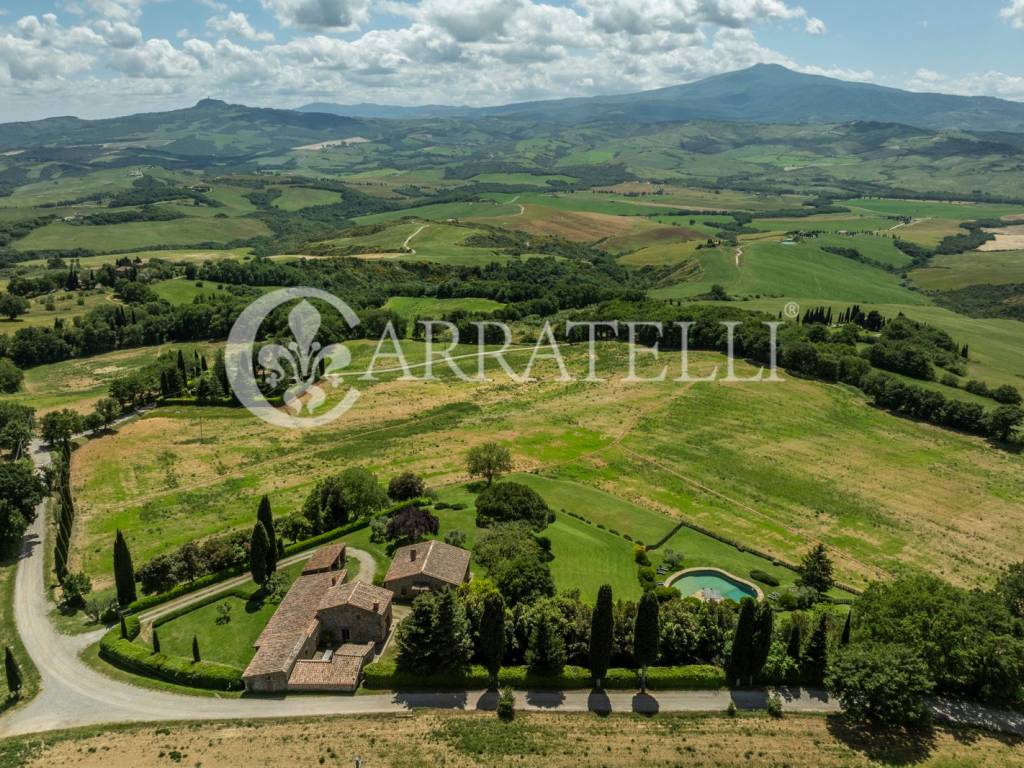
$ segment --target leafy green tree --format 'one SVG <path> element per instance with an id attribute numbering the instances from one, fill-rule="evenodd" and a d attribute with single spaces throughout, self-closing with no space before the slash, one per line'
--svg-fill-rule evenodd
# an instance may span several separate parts
<path id="1" fill-rule="evenodd" d="M 469 475 L 473 477 L 483 477 L 487 482 L 488 487 L 492 484 L 495 478 L 504 473 L 511 471 L 512 467 L 511 453 L 508 448 L 503 447 L 495 442 L 490 442 L 471 448 L 467 455 L 467 470 Z"/>
<path id="2" fill-rule="evenodd" d="M 311 523 L 316 531 L 321 532 L 337 526 L 343 525 L 351 519 L 367 515 L 384 507 L 388 501 L 387 495 L 374 474 L 362 468 L 350 468 L 337 475 L 328 477 L 318 482 L 307 497 L 303 507 L 303 514 Z"/>
<path id="3" fill-rule="evenodd" d="M 387 494 L 393 501 L 406 501 L 424 496 L 426 492 L 426 485 L 422 478 L 411 472 L 404 472 L 394 477 L 389 481 Z"/>
<path id="4" fill-rule="evenodd" d="M 529 640 L 526 656 L 527 665 L 531 673 L 545 676 L 561 674 L 566 662 L 566 649 L 564 640 L 560 633 L 557 618 L 552 610 L 542 610 L 536 616 Z"/>
<path id="5" fill-rule="evenodd" d="M 137 599 L 134 568 L 131 555 L 125 539 L 121 531 L 117 529 L 113 550 L 113 563 L 118 603 L 123 607 L 127 606 Z"/>
<path id="6" fill-rule="evenodd" d="M 913 649 L 897 644 L 860 643 L 841 650 L 830 664 L 824 681 L 828 691 L 838 699 L 845 713 L 854 717 L 888 725 L 903 725 L 919 722 L 927 716 L 926 697 L 931 694 L 935 684 L 930 677 L 928 666 Z"/>
<path id="7" fill-rule="evenodd" d="M 509 605 L 514 606 L 524 603 L 530 603 L 542 597 L 555 595 L 555 586 L 548 564 L 528 555 L 522 555 L 511 560 L 503 561 L 489 573 L 491 577 Z"/>
<path id="8" fill-rule="evenodd" d="M 820 685 L 823 681 L 828 662 L 828 633 L 827 614 L 822 613 L 818 622 L 810 638 L 802 659 L 802 675 L 806 683 L 813 685 Z"/>
<path id="9" fill-rule="evenodd" d="M 61 582 L 63 605 L 69 608 L 76 609 L 85 608 L 86 597 L 92 592 L 92 581 L 84 572 L 68 573 Z"/>
<path id="10" fill-rule="evenodd" d="M 265 585 L 270 575 L 268 571 L 268 559 L 271 546 L 267 532 L 262 522 L 257 521 L 253 528 L 250 546 L 250 572 L 255 583 L 261 586 Z"/>
<path id="11" fill-rule="evenodd" d="M 72 437 L 83 430 L 83 417 L 76 412 L 66 409 L 46 413 L 41 420 L 40 432 L 44 441 L 55 447 L 69 445 Z"/>
<path id="12" fill-rule="evenodd" d="M 6 317 L 9 320 L 13 320 L 29 311 L 29 302 L 23 297 L 12 294 L 5 290 L 0 296 L 0 316 Z"/>
<path id="13" fill-rule="evenodd" d="M 823 544 L 819 543 L 812 548 L 803 558 L 799 570 L 800 574 L 799 583 L 803 586 L 813 589 L 820 593 L 825 593 L 834 586 L 833 564 Z"/>
<path id="14" fill-rule="evenodd" d="M 524 484 L 512 482 L 502 482 L 488 487 L 478 495 L 475 502 L 477 515 L 476 520 L 478 527 L 487 527 L 496 523 L 523 522 L 535 530 L 541 530 L 550 522 L 551 510 L 537 492 Z"/>
<path id="15" fill-rule="evenodd" d="M 988 423 L 989 433 L 995 438 L 1004 442 L 1010 441 L 1018 428 L 1024 420 L 1024 410 L 1018 405 L 1001 405 L 992 410 L 989 416 Z"/>
<path id="16" fill-rule="evenodd" d="M 196 382 L 195 389 L 196 402 L 203 405 L 222 401 L 224 394 L 217 378 L 212 372 L 206 371 L 200 375 Z"/>
<path id="17" fill-rule="evenodd" d="M 1007 566 L 998 577 L 995 588 L 995 594 L 1002 600 L 1013 615 L 1019 618 L 1024 618 L 1024 562 L 1019 562 Z"/>
<path id="18" fill-rule="evenodd" d="M 500 670 L 505 653 L 505 615 L 506 611 L 504 601 L 500 593 L 496 591 L 492 591 L 485 594 L 479 628 L 479 654 L 487 670 L 492 687 L 497 687 Z"/>
<path id="19" fill-rule="evenodd" d="M 267 549 L 266 566 L 266 570 L 267 574 L 271 574 L 276 573 L 278 557 L 278 552 L 276 544 L 277 540 L 271 507 L 268 496 L 263 494 L 260 501 L 257 514 L 257 520 L 263 525 L 268 537 L 269 545 Z"/>
<path id="20" fill-rule="evenodd" d="M 440 520 L 426 508 L 410 504 L 396 511 L 389 515 L 385 525 L 384 536 L 386 540 L 403 544 L 412 543 L 419 541 L 428 535 L 435 535 L 439 532 Z"/>
<path id="21" fill-rule="evenodd" d="M 121 409 L 119 404 L 115 399 L 107 397 L 97 401 L 95 408 L 95 412 L 99 419 L 103 429 L 107 431 L 121 413 Z"/>
<path id="22" fill-rule="evenodd" d="M 606 674 L 611 662 L 614 620 L 613 615 L 613 602 L 612 587 L 608 584 L 600 586 L 591 618 L 589 652 L 589 667 L 597 688 L 601 688 L 603 679 Z"/>
<path id="23" fill-rule="evenodd" d="M 414 599 L 410 614 L 400 622 L 396 630 L 395 641 L 397 649 L 396 664 L 397 669 L 419 675 L 429 675 L 433 670 L 433 638 L 435 610 L 435 595 L 425 592 Z"/>
<path id="24" fill-rule="evenodd" d="M 18 366 L 7 357 L 0 357 L 0 391 L 7 393 L 15 393 L 20 387 L 24 378 L 24 374 Z"/>
<path id="25" fill-rule="evenodd" d="M 12 697 L 16 698 L 19 697 L 23 686 L 23 680 L 20 668 L 17 662 L 10 646 L 5 646 L 5 671 L 8 689 Z"/>
<path id="26" fill-rule="evenodd" d="M 28 460 L 0 462 L 0 549 L 8 549 L 20 543 L 26 529 L 36 518 L 36 507 L 44 498 L 46 489 L 42 479 L 36 474 L 32 465 Z"/>
<path id="27" fill-rule="evenodd" d="M 659 649 L 659 604 L 656 596 L 653 591 L 647 591 L 642 595 L 638 604 L 634 629 L 634 658 L 641 668 L 641 691 L 646 690 L 647 672 L 647 667 L 657 661 Z"/>

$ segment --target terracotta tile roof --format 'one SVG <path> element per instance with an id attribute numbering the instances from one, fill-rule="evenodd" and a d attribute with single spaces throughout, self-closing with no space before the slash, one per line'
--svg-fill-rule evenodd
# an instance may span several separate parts
<path id="1" fill-rule="evenodd" d="M 463 583 L 469 564 L 471 552 L 436 540 L 432 540 L 398 548 L 395 552 L 394 556 L 384 580 L 386 583 L 393 580 L 422 574 L 456 585 Z"/>
<path id="2" fill-rule="evenodd" d="M 343 564 L 346 548 L 346 544 L 342 542 L 335 543 L 326 545 L 316 550 L 303 569 L 303 574 L 315 573 L 330 570 L 336 561 L 341 559 Z"/>
<path id="3" fill-rule="evenodd" d="M 363 664 L 372 657 L 374 646 L 372 642 L 365 644 L 345 644 L 335 651 L 330 660 L 326 661 L 318 659 L 300 660 L 296 662 L 288 682 L 289 688 L 298 689 L 315 689 L 334 688 L 354 690 L 358 683 Z"/>
<path id="4" fill-rule="evenodd" d="M 313 574 L 300 576 L 294 583 L 254 644 L 258 650 L 242 676 L 251 676 L 280 672 L 287 673 L 305 641 L 317 627 L 316 610 L 323 595 L 330 587 L 333 579 L 344 579 L 344 571 Z"/>
<path id="5" fill-rule="evenodd" d="M 369 612 L 384 613 L 392 601 L 393 593 L 389 590 L 359 581 L 352 581 L 337 584 L 326 591 L 319 602 L 318 611 L 348 605 L 360 608 Z"/>

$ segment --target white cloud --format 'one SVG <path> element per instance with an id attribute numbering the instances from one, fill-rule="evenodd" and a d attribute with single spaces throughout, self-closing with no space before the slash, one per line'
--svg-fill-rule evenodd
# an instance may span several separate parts
<path id="1" fill-rule="evenodd" d="M 169 78 L 186 78 L 199 72 L 199 65 L 195 58 L 177 49 L 167 39 L 149 39 L 144 43 L 127 50 L 113 52 L 109 60 L 112 66 L 129 77 L 154 79 Z"/>
<path id="2" fill-rule="evenodd" d="M 109 45 L 121 49 L 134 47 L 142 41 L 142 34 L 139 28 L 126 22 L 112 22 L 105 20 L 101 20 L 93 24 L 94 28 Z"/>
<path id="3" fill-rule="evenodd" d="M 256 42 L 269 42 L 274 40 L 274 35 L 269 32 L 259 32 L 253 27 L 244 13 L 231 11 L 225 17 L 212 17 L 206 23 L 207 28 L 214 32 L 232 35 Z"/>
<path id="4" fill-rule="evenodd" d="M 958 76 L 951 76 L 932 70 L 923 68 L 917 70 L 906 86 L 912 90 L 918 91 L 947 93 L 970 96 L 987 95 L 1013 100 L 1024 101 L 1024 76 L 1012 75 L 993 70 Z"/>
<path id="5" fill-rule="evenodd" d="M 1005 19 L 1010 22 L 1014 29 L 1024 29 L 1024 0 L 1012 0 L 1009 4 L 1000 11 L 1000 17 Z"/>
<path id="6" fill-rule="evenodd" d="M 312 29 L 345 30 L 356 28 L 368 19 L 368 0 L 261 0 L 263 7 L 273 10 L 278 20 L 282 25 Z"/>
<path id="7" fill-rule="evenodd" d="M 811 17 L 807 19 L 805 26 L 805 30 L 808 34 L 815 35 L 822 35 L 827 32 L 827 28 L 825 24 L 821 19 Z"/>

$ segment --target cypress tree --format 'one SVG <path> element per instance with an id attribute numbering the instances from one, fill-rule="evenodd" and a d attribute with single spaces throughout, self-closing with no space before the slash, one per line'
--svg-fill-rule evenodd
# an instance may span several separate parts
<path id="1" fill-rule="evenodd" d="M 194 634 L 192 644 L 192 652 L 193 660 L 196 664 L 201 661 L 201 659 L 198 638 Z"/>
<path id="2" fill-rule="evenodd" d="M 787 656 L 799 665 L 801 655 L 801 636 L 800 625 L 794 621 L 791 624 L 787 648 Z"/>
<path id="3" fill-rule="evenodd" d="M 743 678 L 748 677 L 751 664 L 752 649 L 756 624 L 756 602 L 750 598 L 744 598 L 741 602 L 740 610 L 732 646 L 731 656 L 729 662 L 729 673 L 739 686 Z"/>
<path id="4" fill-rule="evenodd" d="M 659 648 L 659 604 L 653 591 L 648 591 L 643 593 L 638 604 L 634 630 L 634 657 L 642 669 L 641 680 L 641 691 L 646 691 L 647 667 L 656 661 Z"/>
<path id="5" fill-rule="evenodd" d="M 272 516 L 271 506 L 267 495 L 263 495 L 259 504 L 257 516 L 258 521 L 263 524 L 267 534 L 270 545 L 267 550 L 266 563 L 266 568 L 268 575 L 276 572 L 278 556 L 277 539 Z"/>
<path id="6" fill-rule="evenodd" d="M 824 678 L 828 657 L 827 616 L 822 614 L 819 623 L 812 634 L 805 652 L 802 666 L 805 682 L 814 685 L 820 685 Z"/>
<path id="7" fill-rule="evenodd" d="M 160 653 L 161 651 L 160 642 L 157 629 L 154 627 L 152 631 L 152 643 L 153 653 Z"/>
<path id="8" fill-rule="evenodd" d="M 129 605 L 137 599 L 134 570 L 131 555 L 121 530 L 117 530 L 114 544 L 113 561 L 118 604 L 123 607 Z"/>
<path id="9" fill-rule="evenodd" d="M 767 603 L 759 603 L 755 615 L 755 626 L 751 646 L 751 664 L 748 673 L 751 686 L 755 677 L 759 674 L 767 660 L 771 646 L 773 630 L 773 611 Z"/>
<path id="10" fill-rule="evenodd" d="M 599 590 L 591 621 L 589 652 L 589 664 L 591 673 L 595 679 L 595 687 L 601 688 L 603 679 L 606 675 L 610 664 L 613 639 L 613 602 L 612 589 L 610 585 L 602 585 Z"/>
<path id="11" fill-rule="evenodd" d="M 479 631 L 480 655 L 488 672 L 491 686 L 497 687 L 499 674 L 505 650 L 505 606 L 503 598 L 499 592 L 495 591 L 486 595 L 484 599 Z"/>
<path id="12" fill-rule="evenodd" d="M 526 659 L 530 672 L 541 675 L 557 675 L 562 672 L 566 661 L 566 651 L 565 644 L 555 624 L 557 618 L 549 611 L 541 611 L 537 617 L 529 641 Z"/>
<path id="13" fill-rule="evenodd" d="M 8 688 L 11 695 L 15 697 L 19 697 L 23 684 L 21 671 L 10 646 L 5 646 L 5 670 Z"/>
<path id="14" fill-rule="evenodd" d="M 840 645 L 844 647 L 850 644 L 851 633 L 852 609 L 847 614 L 840 640 Z"/>
<path id="15" fill-rule="evenodd" d="M 252 532 L 250 552 L 250 572 L 255 583 L 262 586 L 266 583 L 269 575 L 267 570 L 268 552 L 270 545 L 266 530 L 262 523 L 257 521 Z"/>

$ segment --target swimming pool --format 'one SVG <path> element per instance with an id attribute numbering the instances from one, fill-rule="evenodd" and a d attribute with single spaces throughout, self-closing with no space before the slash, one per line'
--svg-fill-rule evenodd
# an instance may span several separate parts
<path id="1" fill-rule="evenodd" d="M 760 599 L 762 595 L 757 587 L 722 570 L 706 568 L 696 568 L 683 571 L 670 581 L 669 585 L 682 593 L 684 597 L 694 596 L 704 599 L 716 600 L 725 599 L 738 602 L 745 597 Z"/>

